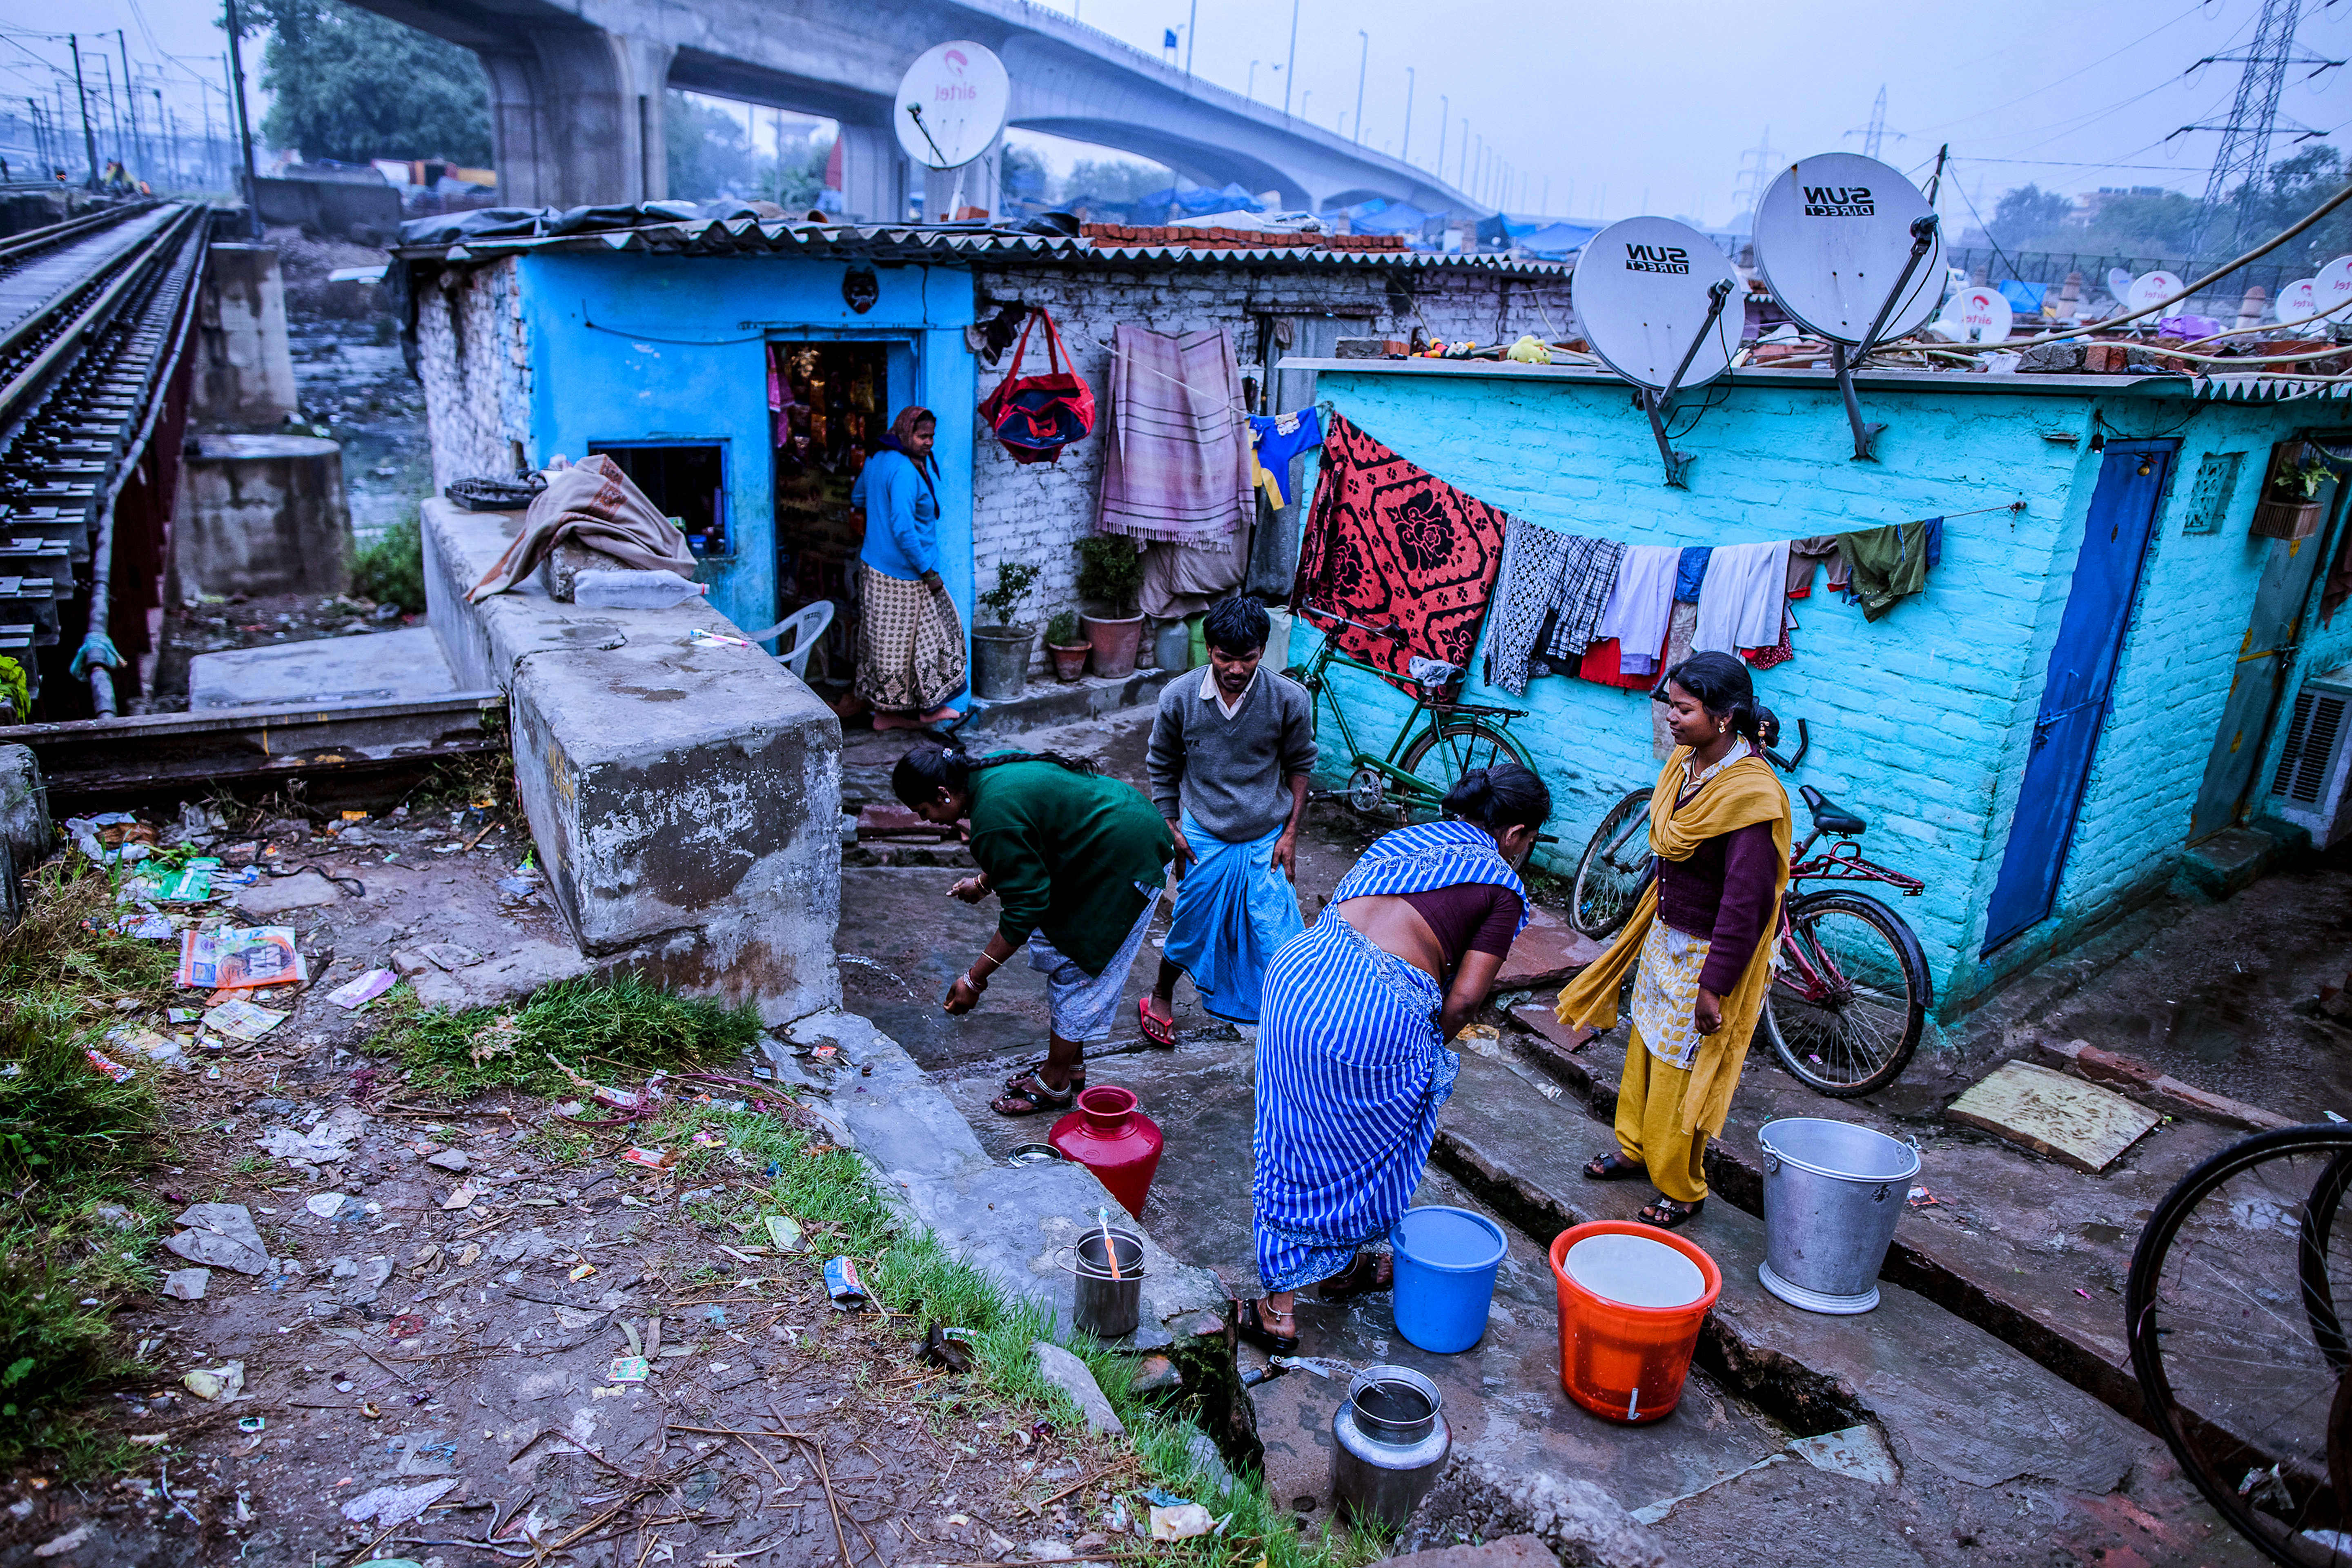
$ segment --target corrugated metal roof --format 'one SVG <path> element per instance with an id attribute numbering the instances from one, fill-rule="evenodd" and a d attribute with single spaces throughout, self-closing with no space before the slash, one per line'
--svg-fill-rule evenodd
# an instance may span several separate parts
<path id="1" fill-rule="evenodd" d="M 1519 275 L 1565 278 L 1570 270 L 1563 263 L 1478 255 L 1240 246 L 1205 249 L 1189 245 L 1102 246 L 1086 238 L 944 226 L 832 225 L 752 220 L 690 219 L 589 232 L 466 237 L 446 243 L 401 247 L 396 253 L 406 258 L 459 260 L 539 251 L 585 254 L 777 255 L 831 259 L 949 262 L 1017 262 L 1076 265 L 1145 262 L 1168 265 L 1260 265 L 1287 268 L 1382 268 L 1470 269 Z"/>
<path id="2" fill-rule="evenodd" d="M 2192 378 L 2192 396 L 2198 399 L 2252 403 L 2294 401 L 2313 398 L 2340 398 L 2352 395 L 2352 383 L 2321 378 L 2298 378 L 2273 374 L 2248 373 L 2237 374 L 2207 375 Z"/>

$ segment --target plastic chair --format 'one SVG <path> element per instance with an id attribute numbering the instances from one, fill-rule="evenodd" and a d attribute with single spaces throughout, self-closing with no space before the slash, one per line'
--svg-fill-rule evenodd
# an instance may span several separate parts
<path id="1" fill-rule="evenodd" d="M 835 616 L 835 605 L 829 601 L 818 601 L 799 610 L 763 631 L 750 634 L 750 640 L 759 644 L 775 637 L 779 643 L 778 659 L 805 682 L 807 660 L 818 639 L 825 633 Z"/>

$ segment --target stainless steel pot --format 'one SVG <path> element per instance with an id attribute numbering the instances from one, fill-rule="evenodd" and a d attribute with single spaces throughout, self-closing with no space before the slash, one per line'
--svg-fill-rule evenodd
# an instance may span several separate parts
<path id="1" fill-rule="evenodd" d="M 1766 1169 L 1763 1192 L 1768 1258 L 1759 1268 L 1759 1281 L 1777 1298 L 1807 1310 L 1844 1316 L 1870 1311 L 1879 1303 L 1877 1277 L 1906 1202 L 1909 1186 L 1921 1166 L 1915 1148 L 1868 1128 L 1825 1119 L 1775 1120 L 1758 1130 Z"/>
<path id="2" fill-rule="evenodd" d="M 1132 1333 L 1139 1324 L 1141 1284 L 1145 1273 L 1143 1243 L 1138 1235 L 1123 1230 L 1097 1228 L 1063 1253 L 1075 1255 L 1075 1262 L 1063 1263 L 1075 1276 L 1075 1323 L 1079 1330 L 1102 1340 L 1115 1340 Z M 1115 1256 L 1118 1266 L 1116 1274 L 1110 1265 Z"/>
<path id="3" fill-rule="evenodd" d="M 1332 1481 L 1335 1505 L 1349 1514 L 1380 1520 L 1391 1529 L 1401 1529 L 1442 1471 L 1450 1449 L 1450 1431 L 1442 1413 L 1442 1398 L 1435 1385 L 1423 1374 L 1401 1366 L 1377 1365 L 1360 1371 L 1350 1383 L 1348 1396 L 1335 1413 Z"/>

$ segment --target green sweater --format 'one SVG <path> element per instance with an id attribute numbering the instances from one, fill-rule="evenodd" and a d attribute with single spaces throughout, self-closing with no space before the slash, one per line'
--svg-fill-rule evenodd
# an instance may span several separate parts
<path id="1" fill-rule="evenodd" d="M 1001 900 L 1000 932 L 1016 948 L 1040 931 L 1052 945 L 1089 974 L 1100 974 L 1120 948 L 1147 900 L 1136 885 L 1159 886 L 1173 852 L 1171 834 L 1150 802 L 1137 789 L 1115 778 L 1080 774 L 1048 762 L 1024 762 L 982 770 L 971 775 L 971 851 Z"/>

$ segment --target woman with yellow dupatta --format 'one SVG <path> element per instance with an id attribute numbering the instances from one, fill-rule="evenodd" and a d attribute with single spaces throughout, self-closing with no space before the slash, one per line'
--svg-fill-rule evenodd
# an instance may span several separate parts
<path id="1" fill-rule="evenodd" d="M 1671 1230 L 1700 1213 L 1706 1194 L 1703 1161 L 1707 1137 L 1720 1135 L 1769 983 L 1780 907 L 1788 879 L 1792 821 L 1788 796 L 1761 752 L 1759 711 L 1746 666 L 1730 654 L 1696 654 L 1672 669 L 1654 699 L 1664 702 L 1675 746 L 1654 790 L 1649 830 L 1654 874 L 1612 945 L 1560 993 L 1555 1014 L 1563 1024 L 1606 1029 L 1617 1021 L 1617 999 L 1629 969 L 1633 973 L 1632 1025 L 1614 1124 L 1617 1145 L 1582 1167 L 1587 1179 L 1610 1182 L 1647 1174 L 1661 1194 L 1638 1215 L 1645 1223 Z"/>

